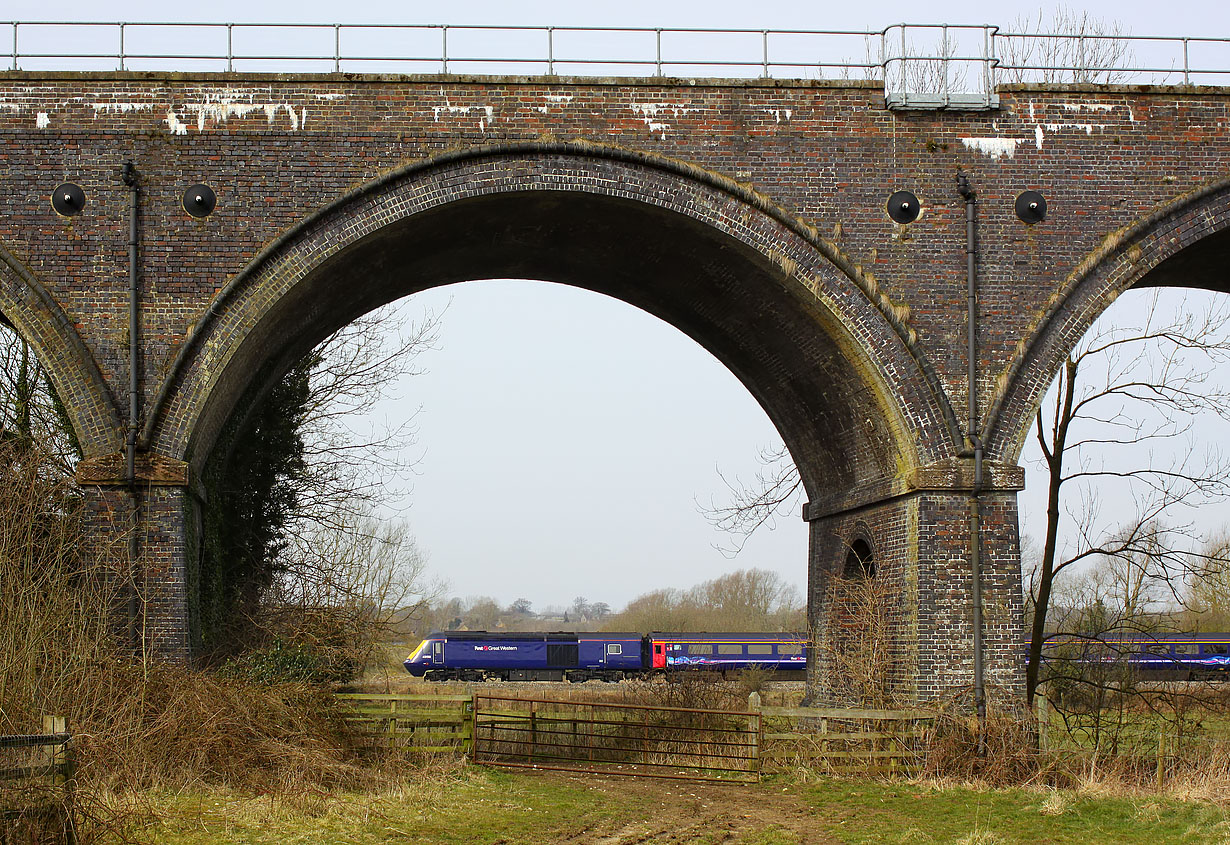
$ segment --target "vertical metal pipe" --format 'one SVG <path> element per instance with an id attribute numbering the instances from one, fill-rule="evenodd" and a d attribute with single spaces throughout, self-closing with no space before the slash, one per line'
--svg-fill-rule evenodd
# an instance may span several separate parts
<path id="1" fill-rule="evenodd" d="M 983 485 L 984 444 L 980 438 L 977 399 L 977 303 L 976 296 L 977 262 L 976 239 L 976 195 L 965 174 L 958 174 L 958 190 L 965 203 L 966 235 L 967 315 L 967 364 L 968 418 L 967 437 L 974 449 L 974 483 L 971 491 L 969 525 L 970 529 L 970 560 L 972 584 L 972 608 L 974 689 L 975 707 L 978 721 L 977 754 L 985 755 L 986 707 L 983 650 L 983 630 L 981 564 L 981 526 L 980 497 Z"/>
<path id="2" fill-rule="evenodd" d="M 140 498 L 136 476 L 135 459 L 140 409 L 139 382 L 138 378 L 140 358 L 138 263 L 139 225 L 139 187 L 135 165 L 130 161 L 123 166 L 121 174 L 122 180 L 129 190 L 129 236 L 128 240 L 129 286 L 129 395 L 125 463 L 125 478 L 130 498 L 129 570 L 128 617 L 130 641 L 135 651 L 143 645 L 140 630 L 140 603 L 137 588 L 137 563 L 140 552 L 139 536 L 140 512 Z"/>

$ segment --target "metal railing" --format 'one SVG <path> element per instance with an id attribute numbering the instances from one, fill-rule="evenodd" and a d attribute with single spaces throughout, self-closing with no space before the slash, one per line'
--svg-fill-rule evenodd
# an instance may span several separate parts
<path id="1" fill-rule="evenodd" d="M 883 82 L 891 106 L 904 108 L 983 107 L 994 105 L 996 87 L 1002 82 L 1180 84 L 1222 84 L 1230 77 L 1230 38 L 1147 36 L 1082 32 L 1068 34 L 1005 31 L 993 25 L 895 24 L 878 31 L 371 24 L 128 22 L 10 22 L 0 23 L 0 44 L 7 44 L 9 69 L 16 70 L 405 73 L 761 78 L 863 79 Z"/>

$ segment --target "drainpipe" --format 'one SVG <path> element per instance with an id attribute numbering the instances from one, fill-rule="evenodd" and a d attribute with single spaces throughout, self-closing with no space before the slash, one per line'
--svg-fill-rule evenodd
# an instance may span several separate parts
<path id="1" fill-rule="evenodd" d="M 958 191 L 965 203 L 966 235 L 967 310 L 967 372 L 968 416 L 967 437 L 974 450 L 974 483 L 971 491 L 969 524 L 970 528 L 970 561 L 972 581 L 972 609 L 974 677 L 974 696 L 978 724 L 977 753 L 982 757 L 985 753 L 986 706 L 983 655 L 983 635 L 981 567 L 981 528 L 980 497 L 983 486 L 983 469 L 984 445 L 978 433 L 979 425 L 977 403 L 976 340 L 977 336 L 976 265 L 976 194 L 970 185 L 968 175 L 958 174 Z"/>
<path id="2" fill-rule="evenodd" d="M 140 517 L 140 496 L 137 484 L 135 461 L 140 408 L 138 369 L 139 363 L 139 299 L 138 276 L 139 190 L 136 167 L 131 160 L 124 164 L 121 173 L 122 180 L 129 190 L 129 237 L 128 241 L 129 285 L 128 331 L 129 337 L 129 396 L 125 456 L 125 478 L 130 500 L 129 574 L 130 578 L 128 604 L 129 637 L 134 649 L 141 646 L 139 619 L 140 611 L 139 597 L 136 587 L 136 567 L 140 550 L 138 530 Z"/>

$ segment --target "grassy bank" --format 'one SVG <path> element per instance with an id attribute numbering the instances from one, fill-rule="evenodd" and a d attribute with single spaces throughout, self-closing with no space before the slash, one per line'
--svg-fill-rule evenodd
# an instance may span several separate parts
<path id="1" fill-rule="evenodd" d="M 805 783 L 783 777 L 752 786 L 710 786 L 688 783 L 459 769 L 370 794 L 310 792 L 296 796 L 271 797 L 225 789 L 147 795 L 154 820 L 131 832 L 139 841 L 181 845 L 212 843 L 492 843 L 607 843 L 662 842 L 782 845 L 789 843 L 1120 843 L 1230 843 L 1230 825 L 1225 808 L 1212 802 L 1097 789 L 1059 791 L 1020 789 L 980 790 L 971 787 L 826 779 Z"/>

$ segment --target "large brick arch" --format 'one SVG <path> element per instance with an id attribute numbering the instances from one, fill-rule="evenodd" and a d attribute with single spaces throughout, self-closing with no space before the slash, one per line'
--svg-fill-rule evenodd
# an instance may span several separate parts
<path id="1" fill-rule="evenodd" d="M 1039 404 L 1063 361 L 1096 320 L 1124 292 L 1133 287 L 1181 286 L 1230 292 L 1230 184 L 1230 178 L 1207 185 L 1162 206 L 1110 235 L 1073 270 L 1051 299 L 1050 305 L 1035 323 L 1030 337 L 1020 345 L 1021 352 L 999 376 L 997 393 L 986 422 L 985 437 L 991 457 L 1014 463 L 1019 455 Z"/>
<path id="2" fill-rule="evenodd" d="M 124 433 L 117 408 L 97 365 L 69 318 L 31 271 L 0 244 L 0 311 L 33 348 L 36 356 L 48 373 L 64 404 L 86 459 L 116 452 L 122 447 Z"/>
<path id="3" fill-rule="evenodd" d="M 695 168 L 594 146 L 537 144 L 466 151 L 407 167 L 338 201 L 273 244 L 221 292 L 178 356 L 150 415 L 146 440 L 155 452 L 201 464 L 242 395 L 271 382 L 329 332 L 384 302 L 430 287 L 470 279 L 511 277 L 563 282 L 603 292 L 642 308 L 684 331 L 726 364 L 765 408 L 794 455 L 810 494 L 895 476 L 952 454 L 956 428 L 933 373 L 915 346 L 913 330 L 899 310 L 830 245 L 747 188 Z"/>

